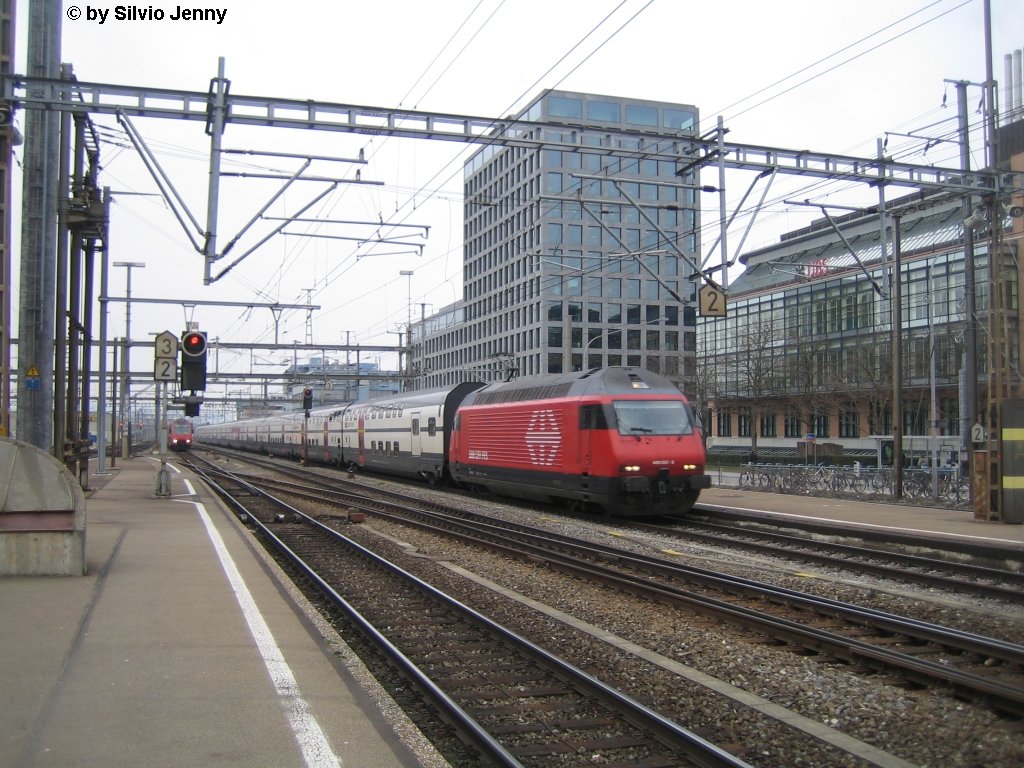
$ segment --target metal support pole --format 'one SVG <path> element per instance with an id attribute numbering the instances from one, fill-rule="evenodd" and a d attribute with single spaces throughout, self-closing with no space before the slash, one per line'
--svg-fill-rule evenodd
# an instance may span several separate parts
<path id="1" fill-rule="evenodd" d="M 102 247 L 101 252 L 99 306 L 99 359 L 98 382 L 97 423 L 97 474 L 106 474 L 107 426 L 107 347 L 108 287 L 110 231 L 109 221 L 110 203 L 110 190 L 105 186 L 103 193 L 104 218 Z"/>
<path id="2" fill-rule="evenodd" d="M 727 234 L 728 224 L 726 190 L 725 160 L 726 156 L 724 138 L 725 134 L 724 119 L 720 114 L 717 121 L 718 138 L 719 175 L 720 237 L 721 273 L 720 285 L 723 289 L 727 289 L 729 285 L 728 272 L 728 257 Z"/>
<path id="3" fill-rule="evenodd" d="M 131 273 L 133 268 L 145 268 L 145 264 L 141 262 L 114 262 L 113 265 L 127 268 L 126 297 L 126 319 L 124 349 L 122 361 L 123 372 L 122 377 L 121 409 L 123 417 L 122 448 L 122 458 L 126 459 L 130 457 L 131 437 L 130 387 L 131 355 Z"/>
<path id="4" fill-rule="evenodd" d="M 211 269 L 213 262 L 219 258 L 216 251 L 217 243 L 217 219 L 218 213 L 220 166 L 222 150 L 222 140 L 227 110 L 226 105 L 227 83 L 225 76 L 225 59 L 221 56 L 218 61 L 218 76 L 211 82 L 210 107 L 208 115 L 207 132 L 211 138 L 211 144 L 207 217 L 207 229 L 204 247 L 204 285 L 211 284 Z"/>
<path id="5" fill-rule="evenodd" d="M 960 419 L 961 441 L 961 469 L 966 477 L 972 477 L 971 460 L 973 453 L 970 435 L 972 426 L 979 420 L 977 384 L 978 380 L 977 359 L 976 291 L 974 227 L 970 225 L 974 211 L 974 199 L 968 193 L 963 200 L 964 234 L 964 389 L 962 401 L 965 407 Z M 962 169 L 966 172 L 970 170 L 970 150 L 967 99 L 967 82 L 961 81 L 956 84 L 958 108 L 960 156 Z M 970 483 L 971 509 L 974 505 L 974 486 Z"/>
<path id="6" fill-rule="evenodd" d="M 167 381 L 161 381 L 157 390 L 159 402 L 154 414 L 157 421 L 158 440 L 160 460 L 160 467 L 158 471 L 156 493 L 158 497 L 170 497 L 170 487 L 169 472 L 167 467 L 168 432 L 167 409 Z"/>
<path id="7" fill-rule="evenodd" d="M 25 116 L 25 140 L 23 152 L 23 195 L 19 305 L 19 324 L 17 401 L 18 405 L 17 438 L 50 453 L 54 452 L 54 405 L 53 396 L 57 210 L 59 111 L 27 110 Z M 57 79 L 60 72 L 61 5 L 55 0 L 43 0 L 29 4 L 27 68 L 31 76 Z M 32 91 L 40 95 L 46 88 L 38 87 Z"/>
<path id="8" fill-rule="evenodd" d="M 903 497 L 903 417 L 902 394 L 902 320 L 901 231 L 901 215 L 892 213 L 893 231 L 892 283 L 890 292 L 892 307 L 892 326 L 891 330 L 893 383 L 893 496 L 896 500 Z"/>
<path id="9" fill-rule="evenodd" d="M 57 221 L 55 259 L 54 309 L 54 367 L 53 390 L 53 455 L 64 464 L 68 458 L 67 446 L 69 441 L 66 407 L 67 403 L 67 365 L 69 305 L 68 296 L 69 254 L 68 195 L 71 172 L 71 112 L 64 111 L 60 115 L 58 130 L 58 161 L 57 182 L 54 198 L 57 208 Z M 61 70 L 61 78 L 66 81 L 71 77 L 71 65 L 63 64 Z"/>

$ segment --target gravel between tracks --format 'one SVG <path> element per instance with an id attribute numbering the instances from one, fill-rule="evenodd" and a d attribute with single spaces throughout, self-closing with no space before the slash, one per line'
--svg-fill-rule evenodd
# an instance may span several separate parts
<path id="1" fill-rule="evenodd" d="M 419 555 L 445 559 L 517 593 L 553 607 L 595 627 L 786 708 L 918 766 L 940 768 L 1020 768 L 1024 763 L 1021 724 L 1000 718 L 986 709 L 936 692 L 903 690 L 887 679 L 852 673 L 848 667 L 760 643 L 749 633 L 594 586 L 537 565 L 445 543 L 432 535 L 371 519 L 371 527 L 409 543 Z M 872 763 L 845 755 L 815 739 L 672 674 L 652 670 L 650 664 L 560 622 L 545 619 L 515 603 L 494 599 L 494 593 L 421 557 L 405 557 L 402 566 L 444 582 L 441 586 L 496 620 L 558 649 L 568 660 L 722 745 L 744 745 L 743 757 L 756 766 L 864 766 Z M 613 538 L 616 544 L 648 553 L 669 548 L 695 558 L 694 563 L 809 592 L 974 631 L 1024 644 L 1024 612 L 1017 606 L 942 595 L 838 571 L 831 574 L 816 568 L 816 578 L 794 575 L 793 565 L 730 552 L 681 547 L 678 541 L 633 533 Z M 579 522 L 566 517 L 525 512 L 496 501 L 454 501 L 445 495 L 447 503 L 538 525 L 561 533 L 608 542 L 609 525 Z"/>

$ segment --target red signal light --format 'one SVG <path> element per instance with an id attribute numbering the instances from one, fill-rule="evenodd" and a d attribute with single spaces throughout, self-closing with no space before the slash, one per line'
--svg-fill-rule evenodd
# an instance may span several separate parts
<path id="1" fill-rule="evenodd" d="M 200 332 L 189 332 L 184 335 L 182 339 L 182 347 L 184 354 L 191 356 L 200 356 L 205 353 L 207 345 L 207 339 L 205 334 Z"/>

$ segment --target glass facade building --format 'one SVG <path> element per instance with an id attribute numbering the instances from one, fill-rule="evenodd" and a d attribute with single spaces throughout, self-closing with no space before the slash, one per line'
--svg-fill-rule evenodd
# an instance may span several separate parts
<path id="1" fill-rule="evenodd" d="M 585 370 L 606 365 L 631 365 L 662 373 L 684 387 L 693 376 L 696 347 L 696 284 L 691 280 L 699 255 L 699 218 L 692 179 L 676 175 L 688 161 L 687 146 L 699 119 L 693 106 L 548 90 L 519 115 L 515 130 L 529 142 L 485 145 L 465 164 L 463 300 L 412 328 L 412 372 L 414 388 L 441 386 L 464 380 Z"/>
<path id="2" fill-rule="evenodd" d="M 869 457 L 877 453 L 879 437 L 893 434 L 893 379 L 892 226 L 887 228 L 883 246 L 878 214 L 852 214 L 837 220 L 843 239 L 824 221 L 785 236 L 779 244 L 743 256 L 747 271 L 731 285 L 727 318 L 702 318 L 698 334 L 699 400 L 706 405 L 710 454 L 747 456 L 755 435 L 760 459 L 796 456 L 800 442 L 838 446 L 843 455 Z M 935 435 L 946 456 L 959 450 L 964 429 L 961 378 L 965 360 L 963 208 L 956 198 L 901 217 L 901 302 L 900 343 L 902 432 L 909 454 L 928 453 L 928 435 Z M 1019 277 L 1015 242 L 1008 227 L 997 279 L 1003 298 L 1003 319 L 1009 370 L 1019 370 Z M 977 370 L 982 386 L 989 370 L 985 332 L 991 291 L 988 241 L 980 238 L 973 255 Z"/>

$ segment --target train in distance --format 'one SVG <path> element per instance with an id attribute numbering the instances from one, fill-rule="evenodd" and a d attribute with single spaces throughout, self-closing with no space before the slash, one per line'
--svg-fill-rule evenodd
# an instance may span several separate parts
<path id="1" fill-rule="evenodd" d="M 193 424 L 191 420 L 186 418 L 175 418 L 171 422 L 168 428 L 168 448 L 173 451 L 182 452 L 188 451 L 192 447 L 193 437 Z"/>
<path id="2" fill-rule="evenodd" d="M 618 517 L 687 512 L 695 503 L 702 489 L 710 487 L 703 437 L 690 402 L 668 378 L 635 367 L 608 367 L 579 372 L 522 377 L 502 383 L 466 382 L 440 389 L 407 392 L 387 397 L 310 410 L 290 412 L 262 418 L 196 427 L 195 444 L 229 447 L 396 476 L 424 479 L 433 484 L 453 483 L 465 488 L 481 488 L 498 495 L 596 510 Z"/>

